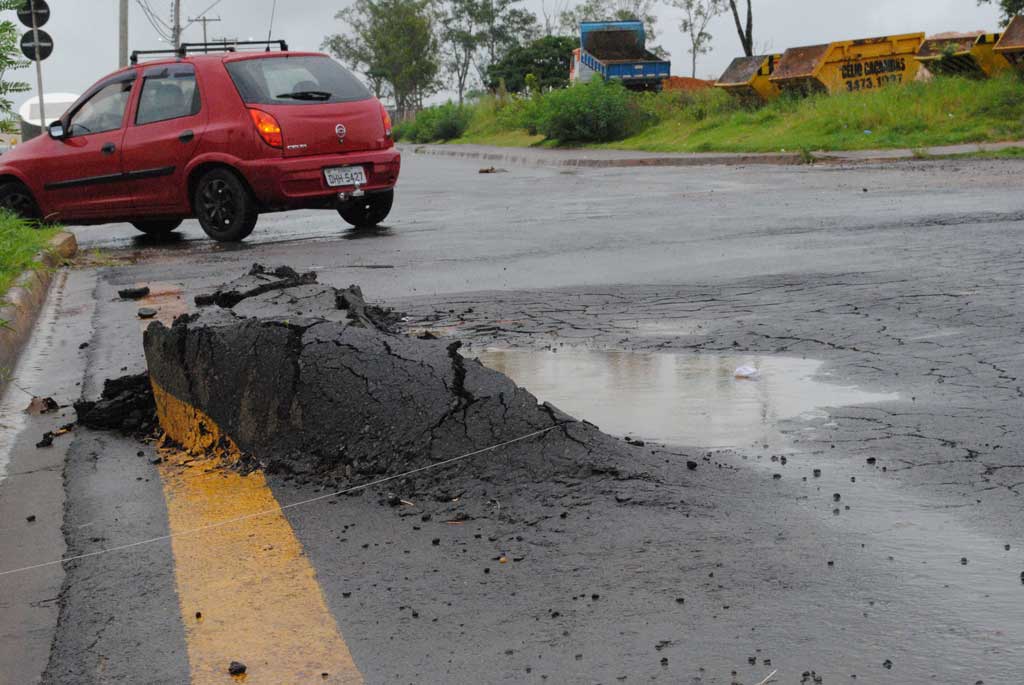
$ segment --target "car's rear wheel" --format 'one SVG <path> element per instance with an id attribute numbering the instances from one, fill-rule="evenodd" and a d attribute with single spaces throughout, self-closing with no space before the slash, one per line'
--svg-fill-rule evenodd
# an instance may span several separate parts
<path id="1" fill-rule="evenodd" d="M 394 190 L 389 190 L 385 192 L 369 194 L 353 200 L 338 208 L 338 212 L 346 222 L 358 228 L 368 228 L 375 227 L 386 219 L 392 209 L 394 198 Z"/>
<path id="2" fill-rule="evenodd" d="M 140 231 L 148 235 L 157 236 L 163 236 L 172 232 L 182 225 L 183 221 L 179 220 L 168 219 L 166 220 L 152 220 L 132 222 L 133 226 Z"/>
<path id="3" fill-rule="evenodd" d="M 12 213 L 25 219 L 36 220 L 40 218 L 40 211 L 31 193 L 25 185 L 19 182 L 0 183 L 0 207 Z"/>
<path id="4" fill-rule="evenodd" d="M 215 240 L 225 242 L 234 242 L 243 240 L 251 234 L 258 220 L 258 211 L 254 200 L 245 184 L 229 169 L 215 169 L 202 176 L 197 185 L 194 196 L 194 207 L 197 218 L 206 234 Z"/>

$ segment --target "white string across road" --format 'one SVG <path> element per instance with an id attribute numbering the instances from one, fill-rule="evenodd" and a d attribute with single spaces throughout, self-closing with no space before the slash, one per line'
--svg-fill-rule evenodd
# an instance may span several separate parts
<path id="1" fill-rule="evenodd" d="M 545 434 L 553 430 L 564 427 L 566 423 L 561 423 L 516 438 L 446 460 L 356 486 L 270 509 L 233 518 L 197 528 L 147 539 L 20 568 L 0 571 L 0 577 L 27 572 L 111 553 L 123 551 L 146 545 L 204 532 L 240 522 L 281 512 L 379 485 L 427 471 L 439 468 Z"/>

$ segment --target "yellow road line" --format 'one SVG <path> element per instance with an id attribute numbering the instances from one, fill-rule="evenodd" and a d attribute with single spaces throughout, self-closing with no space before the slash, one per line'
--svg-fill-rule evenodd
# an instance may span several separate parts
<path id="1" fill-rule="evenodd" d="M 233 683 L 227 671 L 231 661 L 243 662 L 249 670 L 243 680 L 248 685 L 280 685 L 298 683 L 339 683 L 361 685 L 363 681 L 324 597 L 313 568 L 283 513 L 257 517 L 197 534 L 172 538 L 178 594 L 188 649 L 193 684 Z M 161 422 L 169 437 L 185 449 L 164 450 L 165 461 L 160 468 L 172 534 L 279 507 L 261 472 L 244 475 L 222 466 L 238 457 L 238 450 L 209 417 L 154 385 Z"/>

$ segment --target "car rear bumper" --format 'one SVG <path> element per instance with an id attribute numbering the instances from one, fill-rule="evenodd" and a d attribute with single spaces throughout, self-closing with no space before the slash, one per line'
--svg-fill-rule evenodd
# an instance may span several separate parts
<path id="1" fill-rule="evenodd" d="M 395 148 L 385 150 L 291 158 L 272 158 L 248 161 L 240 164 L 240 170 L 246 178 L 259 203 L 266 209 L 283 209 L 331 206 L 337 202 L 340 192 L 353 191 L 352 187 L 329 187 L 323 170 L 330 167 L 353 166 L 363 166 L 368 182 L 361 190 L 370 192 L 386 190 L 395 187 L 400 171 L 401 155 Z"/>

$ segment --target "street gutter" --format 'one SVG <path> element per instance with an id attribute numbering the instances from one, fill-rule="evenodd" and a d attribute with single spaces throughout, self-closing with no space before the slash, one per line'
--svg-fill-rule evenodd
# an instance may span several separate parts
<path id="1" fill-rule="evenodd" d="M 63 232 L 56 235 L 49 243 L 49 248 L 38 253 L 34 260 L 34 266 L 24 271 L 3 297 L 0 309 L 0 321 L 6 322 L 0 329 L 0 392 L 5 387 L 10 373 L 15 367 L 22 350 L 30 337 L 33 327 L 44 304 L 56 269 L 62 262 L 75 256 L 78 250 L 77 241 L 73 233 Z"/>
<path id="2" fill-rule="evenodd" d="M 811 163 L 862 163 L 907 161 L 995 152 L 1010 149 L 1024 149 L 1024 140 L 1011 142 L 970 144 L 918 148 L 844 151 L 803 153 L 797 152 L 759 153 L 655 153 L 619 150 L 512 148 L 463 144 L 399 145 L 404 152 L 522 166 L 585 168 L 664 167 L 734 166 L 764 165 L 799 165 Z"/>

